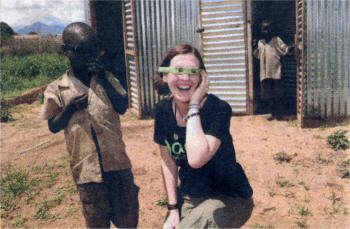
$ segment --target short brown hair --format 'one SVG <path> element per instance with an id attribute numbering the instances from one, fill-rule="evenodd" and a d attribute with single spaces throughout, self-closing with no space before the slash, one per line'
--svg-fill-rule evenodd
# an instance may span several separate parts
<path id="1" fill-rule="evenodd" d="M 205 69 L 204 63 L 202 58 L 198 50 L 192 46 L 188 44 L 179 44 L 169 49 L 162 61 L 159 67 L 167 67 L 169 66 L 171 61 L 175 56 L 179 55 L 188 54 L 192 53 L 198 60 L 200 64 L 200 69 Z M 170 93 L 170 91 L 167 84 L 163 81 L 163 74 L 165 73 L 159 73 L 157 70 L 153 78 L 154 80 L 153 85 L 154 83 L 154 87 L 160 95 L 166 95 Z"/>

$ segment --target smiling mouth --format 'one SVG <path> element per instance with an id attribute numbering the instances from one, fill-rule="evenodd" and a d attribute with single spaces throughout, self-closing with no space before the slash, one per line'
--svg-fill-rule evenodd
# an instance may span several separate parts
<path id="1" fill-rule="evenodd" d="M 191 87 L 189 86 L 178 86 L 176 87 L 180 90 L 184 90 L 186 91 L 190 90 Z"/>

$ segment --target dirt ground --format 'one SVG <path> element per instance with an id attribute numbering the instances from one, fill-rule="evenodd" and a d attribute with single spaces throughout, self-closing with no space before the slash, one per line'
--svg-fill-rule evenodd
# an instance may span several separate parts
<path id="1" fill-rule="evenodd" d="M 331 127 L 325 126 L 317 128 L 301 129 L 291 115 L 280 121 L 266 121 L 266 115 L 256 115 L 254 116 L 233 116 L 231 120 L 231 133 L 235 144 L 237 159 L 243 166 L 254 190 L 254 196 L 255 208 L 245 228 L 350 228 L 350 177 L 342 177 L 341 169 L 350 169 L 344 162 L 350 159 L 350 149 L 334 151 L 327 144 L 327 136 L 336 130 L 350 130 L 348 123 Z M 3 175 L 8 171 L 15 169 L 26 169 L 31 176 L 38 176 L 48 171 L 57 171 L 55 179 L 41 187 L 39 191 L 31 199 L 23 193 L 17 201 L 17 209 L 7 213 L 2 210 L 2 227 L 59 228 L 81 228 L 85 226 L 80 206 L 78 195 L 75 190 L 69 168 L 63 132 L 54 135 L 49 132 L 46 122 L 39 120 L 40 104 L 36 102 L 30 105 L 20 105 L 15 107 L 13 115 L 16 120 L 8 123 L 1 123 L 1 166 Z M 132 161 L 136 184 L 140 187 L 140 209 L 139 228 L 160 228 L 167 209 L 160 204 L 165 195 L 160 174 L 160 158 L 157 146 L 153 141 L 153 120 L 138 120 L 132 113 L 128 112 L 121 117 L 122 123 L 123 138 L 126 144 L 127 151 Z M 52 217 L 35 217 L 40 202 L 53 200 L 58 191 L 62 191 L 61 200 L 51 205 L 46 209 Z M 279 152 L 284 152 L 293 157 L 290 162 L 280 162 L 274 159 L 274 155 Z M 38 169 L 44 167 L 49 169 L 35 173 Z M 346 136 L 350 138 L 349 131 Z"/>

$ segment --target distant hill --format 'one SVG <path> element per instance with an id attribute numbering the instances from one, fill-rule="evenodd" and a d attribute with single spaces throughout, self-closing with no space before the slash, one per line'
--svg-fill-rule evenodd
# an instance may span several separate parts
<path id="1" fill-rule="evenodd" d="M 42 35 L 45 34 L 50 34 L 54 35 L 63 33 L 64 25 L 47 25 L 43 23 L 39 22 L 36 22 L 32 24 L 27 26 L 22 27 L 16 31 L 19 34 L 27 34 L 31 32 L 35 32 Z"/>

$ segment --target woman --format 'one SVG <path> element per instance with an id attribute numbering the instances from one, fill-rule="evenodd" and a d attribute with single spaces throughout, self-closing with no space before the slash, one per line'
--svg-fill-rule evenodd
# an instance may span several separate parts
<path id="1" fill-rule="evenodd" d="M 163 179 L 167 193 L 168 201 L 168 216 L 162 228 L 236 228 L 242 226 L 250 216 L 253 207 L 252 190 L 242 168 L 236 161 L 232 138 L 229 131 L 232 111 L 228 103 L 211 94 L 207 94 L 209 80 L 203 62 L 198 50 L 187 44 L 181 44 L 170 49 L 159 67 L 155 83 L 155 87 L 161 95 L 171 92 L 172 96 L 163 100 L 157 104 L 155 111 L 155 120 L 154 141 L 159 144 Z M 181 184 L 177 190 L 177 182 L 179 176 Z"/>

